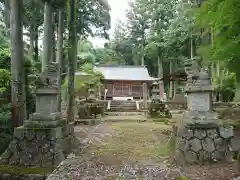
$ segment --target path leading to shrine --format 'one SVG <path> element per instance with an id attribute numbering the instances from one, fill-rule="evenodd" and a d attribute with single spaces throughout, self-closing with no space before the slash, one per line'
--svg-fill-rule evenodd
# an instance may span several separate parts
<path id="1" fill-rule="evenodd" d="M 202 166 L 204 167 L 196 166 L 182 168 L 172 165 L 172 151 L 174 148 L 169 141 L 169 130 L 171 130 L 171 126 L 165 125 L 164 123 L 144 122 L 105 122 L 95 126 L 89 126 L 77 125 L 75 128 L 76 135 L 81 142 L 82 152 L 77 155 L 70 155 L 55 171 L 55 179 L 67 180 L 71 179 L 76 180 L 92 179 L 101 180 L 106 180 L 110 179 L 114 180 L 118 179 L 131 180 L 129 179 L 158 180 L 173 180 L 180 176 L 186 176 L 193 180 L 201 179 L 202 180 L 229 180 L 236 176 L 237 170 L 234 165 L 228 165 Z M 53 175 L 47 179 L 54 179 Z"/>

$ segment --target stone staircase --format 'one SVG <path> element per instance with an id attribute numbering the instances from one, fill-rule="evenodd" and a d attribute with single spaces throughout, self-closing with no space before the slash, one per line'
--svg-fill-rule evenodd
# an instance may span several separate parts
<path id="1" fill-rule="evenodd" d="M 114 112 L 132 112 L 137 111 L 136 101 L 122 101 L 112 100 L 110 106 L 111 111 Z"/>

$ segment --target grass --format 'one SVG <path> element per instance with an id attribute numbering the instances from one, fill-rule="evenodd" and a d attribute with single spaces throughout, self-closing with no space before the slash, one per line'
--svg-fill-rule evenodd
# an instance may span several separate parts
<path id="1" fill-rule="evenodd" d="M 168 156 L 170 151 L 169 150 L 168 144 L 166 144 L 168 137 L 160 132 L 163 130 L 171 128 L 171 126 L 168 126 L 163 123 L 143 122 L 145 123 L 123 122 L 112 123 L 113 128 L 116 130 L 116 135 L 112 137 L 106 139 L 101 145 L 97 145 L 97 150 L 95 153 L 96 155 L 101 156 L 109 157 L 111 155 L 120 161 L 130 161 L 130 162 L 154 160 L 159 160 L 164 157 Z"/>
<path id="2" fill-rule="evenodd" d="M 52 172 L 53 171 L 49 168 L 45 168 L 29 167 L 12 166 L 8 165 L 0 165 L 0 173 L 4 174 L 19 175 L 36 174 L 42 175 L 46 175 Z"/>

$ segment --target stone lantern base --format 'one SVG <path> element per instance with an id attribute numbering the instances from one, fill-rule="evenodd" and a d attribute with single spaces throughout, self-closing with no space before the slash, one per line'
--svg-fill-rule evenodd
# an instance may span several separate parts
<path id="1" fill-rule="evenodd" d="M 184 120 L 180 126 L 179 133 L 179 137 L 178 152 L 177 157 L 179 163 L 188 164 L 192 164 L 194 163 L 201 164 L 219 161 L 224 160 L 230 160 L 232 157 L 232 152 L 237 150 L 235 146 L 235 139 L 233 136 L 233 127 L 229 126 L 224 126 L 219 119 L 216 118 L 216 114 L 212 112 L 207 112 L 187 111 L 184 116 Z"/>
<path id="2" fill-rule="evenodd" d="M 14 130 L 14 136 L 12 141 L 9 146 L 2 155 L 0 159 L 0 164 L 16 165 L 28 167 L 44 167 L 53 168 L 57 166 L 61 161 L 65 159 L 68 154 L 71 153 L 75 145 L 75 140 L 73 127 L 72 123 L 59 126 L 51 127 L 25 127 L 26 126 L 19 127 Z"/>

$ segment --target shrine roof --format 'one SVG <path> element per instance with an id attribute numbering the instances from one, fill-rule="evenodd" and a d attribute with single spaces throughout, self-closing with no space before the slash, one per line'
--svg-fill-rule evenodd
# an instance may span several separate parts
<path id="1" fill-rule="evenodd" d="M 156 79 L 149 75 L 148 69 L 144 66 L 140 66 L 122 65 L 99 65 L 94 67 L 94 70 L 102 73 L 104 77 L 105 80 L 118 80 L 135 81 L 153 81 Z"/>

